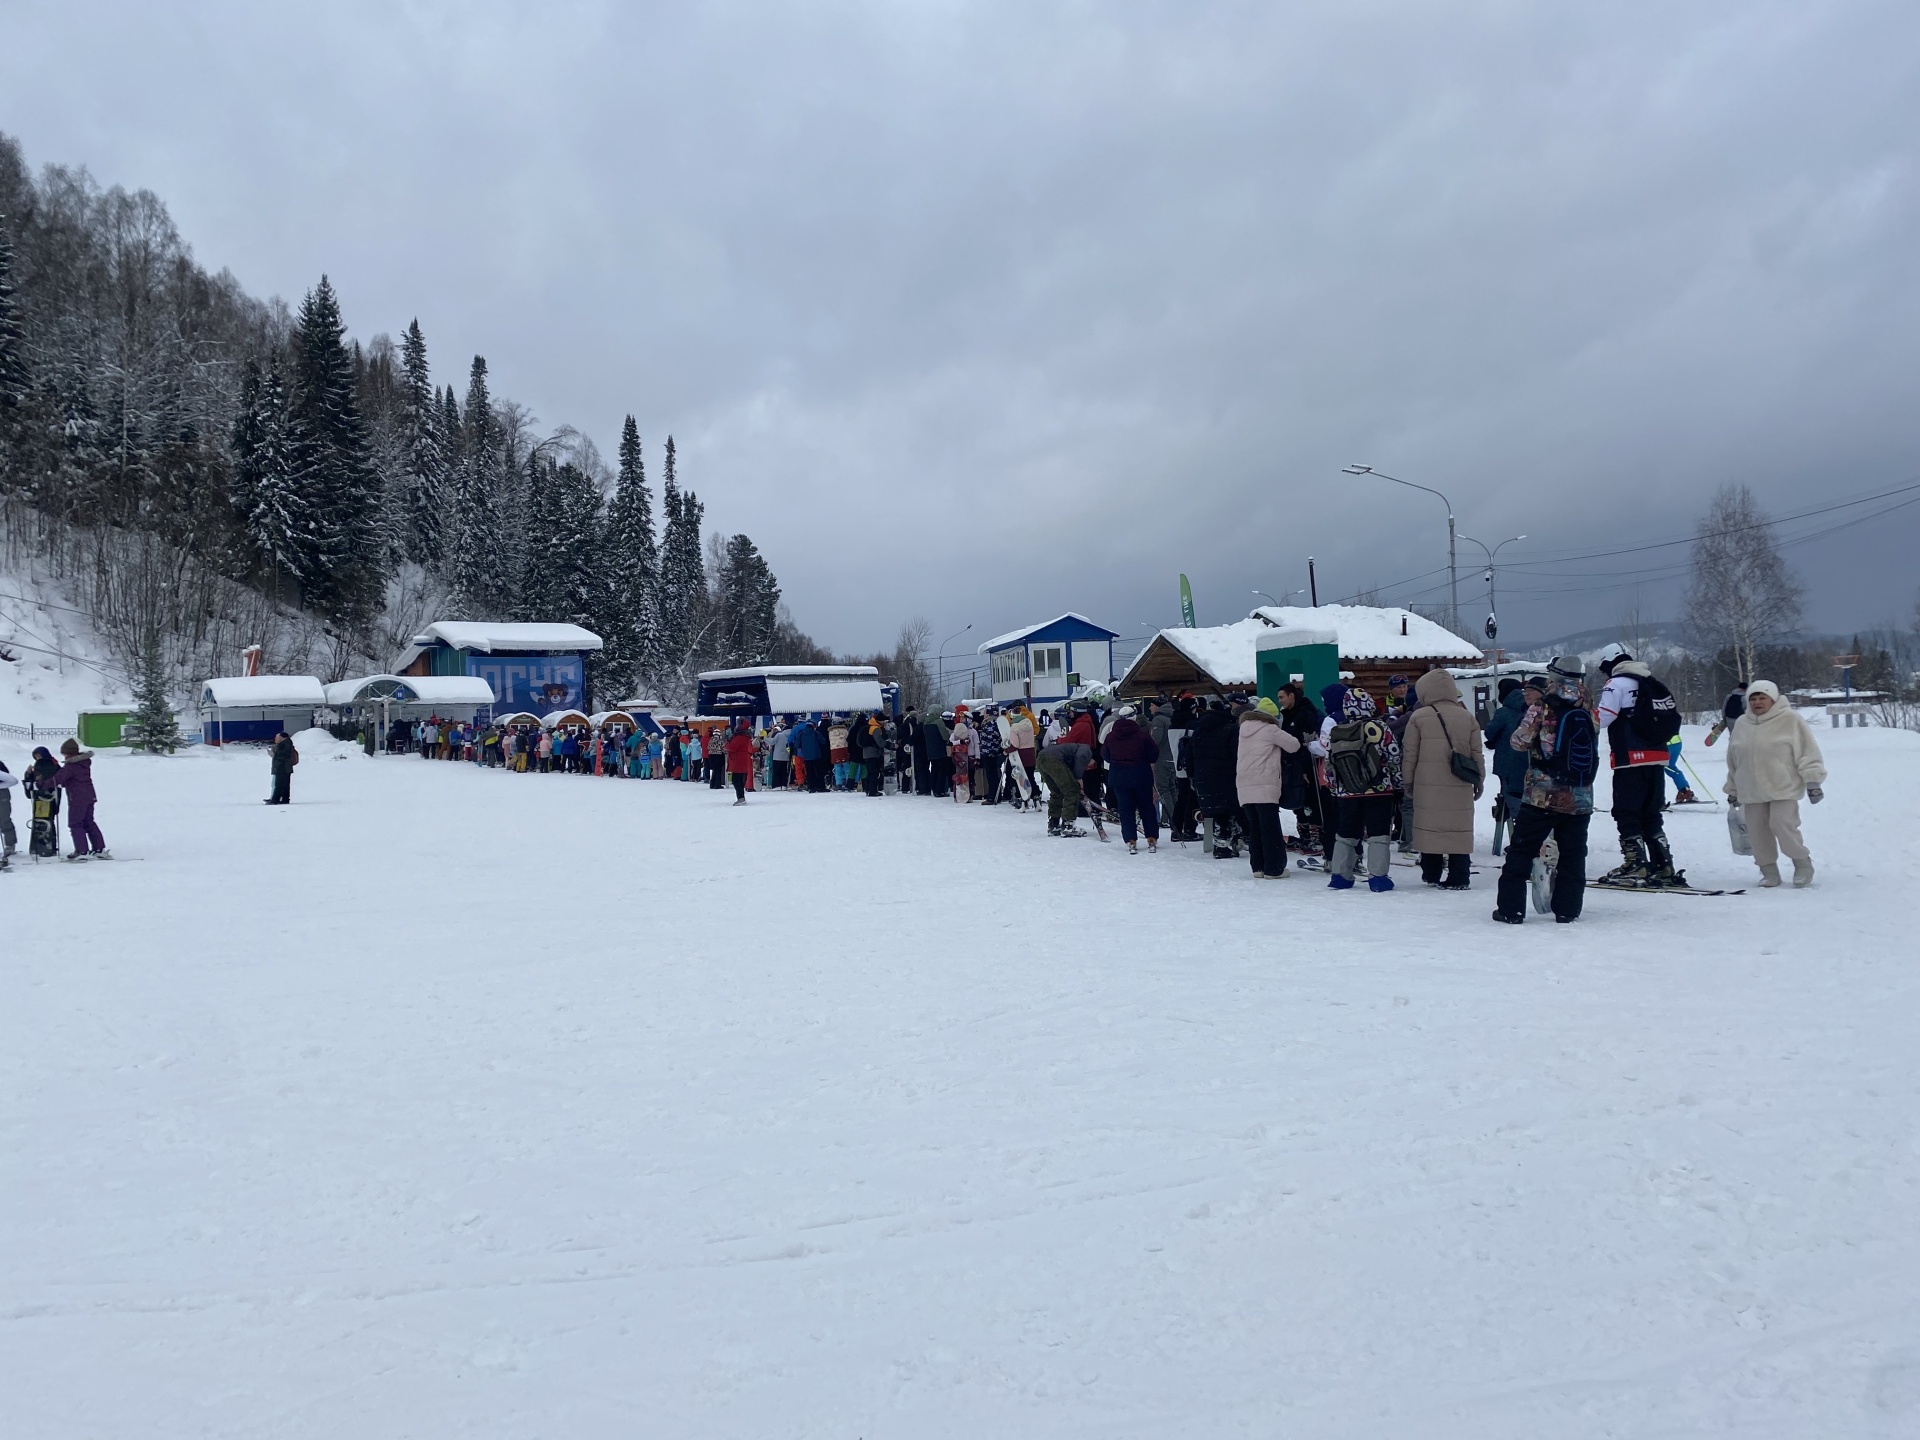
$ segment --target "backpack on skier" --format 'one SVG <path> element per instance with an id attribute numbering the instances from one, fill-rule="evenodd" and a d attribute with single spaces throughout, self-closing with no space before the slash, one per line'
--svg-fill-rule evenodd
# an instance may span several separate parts
<path id="1" fill-rule="evenodd" d="M 1365 718 L 1345 722 L 1334 727 L 1329 733 L 1326 749 L 1328 765 L 1340 793 L 1351 796 L 1371 794 L 1381 789 L 1386 776 L 1385 728 L 1377 719 Z"/>
<path id="2" fill-rule="evenodd" d="M 1596 730 L 1592 716 L 1583 706 L 1569 702 L 1562 705 L 1549 702 L 1549 713 L 1553 718 L 1554 739 L 1552 753 L 1541 757 L 1538 767 L 1557 783 L 1574 788 L 1591 787 L 1597 775 L 1599 750 Z"/>
<path id="3" fill-rule="evenodd" d="M 1668 687 L 1662 682 L 1650 676 L 1638 678 L 1634 700 L 1625 717 L 1637 740 L 1646 747 L 1664 747 L 1680 734 L 1681 719 L 1677 701 Z"/>

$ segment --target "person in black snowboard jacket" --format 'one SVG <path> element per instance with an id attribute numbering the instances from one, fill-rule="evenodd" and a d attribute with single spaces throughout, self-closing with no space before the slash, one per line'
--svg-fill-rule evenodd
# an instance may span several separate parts
<path id="1" fill-rule="evenodd" d="M 282 732 L 276 736 L 272 749 L 270 761 L 273 784 L 272 795 L 264 802 L 271 805 L 284 805 L 290 803 L 290 788 L 292 771 L 299 761 L 299 755 L 287 733 Z"/>

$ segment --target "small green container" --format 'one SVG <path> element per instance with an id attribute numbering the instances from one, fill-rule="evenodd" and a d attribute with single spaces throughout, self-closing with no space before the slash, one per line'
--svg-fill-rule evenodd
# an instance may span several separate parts
<path id="1" fill-rule="evenodd" d="M 123 728 L 134 719 L 134 710 L 97 710 L 79 712 L 77 727 L 79 741 L 83 748 L 96 749 L 121 745 Z"/>

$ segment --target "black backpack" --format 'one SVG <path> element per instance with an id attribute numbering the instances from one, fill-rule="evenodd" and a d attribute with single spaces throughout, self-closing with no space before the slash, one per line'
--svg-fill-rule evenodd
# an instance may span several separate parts
<path id="1" fill-rule="evenodd" d="M 1648 746 L 1666 746 L 1680 733 L 1681 719 L 1676 698 L 1664 683 L 1650 676 L 1638 677 L 1635 699 L 1625 718 L 1637 739 Z"/>
<path id="2" fill-rule="evenodd" d="M 1387 771 L 1385 748 L 1385 727 L 1375 718 L 1365 718 L 1337 724 L 1329 733 L 1326 749 L 1329 768 L 1333 771 L 1339 790 L 1347 796 L 1366 795 L 1377 791 Z"/>
<path id="3" fill-rule="evenodd" d="M 1539 760 L 1538 767 L 1557 783 L 1576 788 L 1591 787 L 1598 773 L 1598 745 L 1596 729 L 1591 715 L 1583 706 L 1570 702 L 1549 702 L 1549 718 L 1554 727 L 1554 753 Z"/>

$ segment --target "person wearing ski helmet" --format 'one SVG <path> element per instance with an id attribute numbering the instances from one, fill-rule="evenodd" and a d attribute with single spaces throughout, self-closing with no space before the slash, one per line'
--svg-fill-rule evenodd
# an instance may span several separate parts
<path id="1" fill-rule="evenodd" d="M 1092 762 L 1092 751 L 1088 744 L 1064 736 L 1041 748 L 1036 767 L 1048 790 L 1048 832 L 1050 836 L 1079 837 L 1087 833 L 1076 826 L 1082 799 L 1082 778 Z"/>
<path id="2" fill-rule="evenodd" d="M 1512 749 L 1525 755 L 1528 763 L 1521 801 L 1499 880 L 1493 920 L 1516 925 L 1525 922 L 1528 886 L 1534 863 L 1550 837 L 1559 849 L 1550 903 L 1558 924 L 1577 921 L 1583 909 L 1588 832 L 1593 808 L 1592 781 L 1597 765 L 1597 744 L 1584 677 L 1584 663 L 1576 656 L 1556 657 L 1550 664 L 1545 694 L 1528 685 L 1526 694 L 1534 696 L 1508 742 Z"/>
<path id="3" fill-rule="evenodd" d="M 1606 733 L 1613 779 L 1612 813 L 1618 832 L 1623 864 L 1601 878 L 1611 883 L 1670 885 L 1678 883 L 1671 849 L 1664 830 L 1669 735 L 1649 736 L 1639 722 L 1641 690 L 1671 699 L 1644 662 L 1637 661 L 1624 647 L 1615 645 L 1599 665 L 1607 679 L 1595 711 L 1595 724 Z"/>

